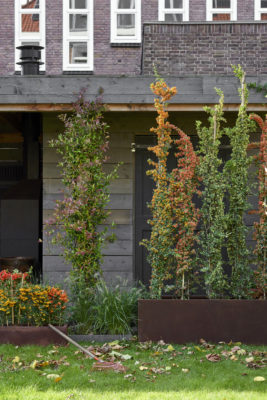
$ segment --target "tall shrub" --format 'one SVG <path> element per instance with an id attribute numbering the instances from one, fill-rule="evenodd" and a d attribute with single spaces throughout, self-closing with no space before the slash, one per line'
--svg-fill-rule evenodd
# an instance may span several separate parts
<path id="1" fill-rule="evenodd" d="M 258 180 L 259 184 L 259 200 L 258 204 L 260 221 L 255 223 L 255 234 L 256 244 L 255 253 L 257 257 L 257 265 L 256 278 L 258 287 L 262 293 L 264 299 L 266 299 L 267 285 L 267 115 L 264 122 L 260 116 L 254 114 L 249 117 L 253 120 L 257 122 L 262 131 L 260 141 L 260 150 L 258 158 L 259 164 Z"/>
<path id="2" fill-rule="evenodd" d="M 74 271 L 82 276 L 88 284 L 94 284 L 96 273 L 100 273 L 101 252 L 107 230 L 99 230 L 99 225 L 104 222 L 109 213 L 106 209 L 109 198 L 109 184 L 117 175 L 117 167 L 108 174 L 102 169 L 107 159 L 107 152 L 109 143 L 108 126 L 103 120 L 103 106 L 100 101 L 90 102 L 85 102 L 82 93 L 75 104 L 73 113 L 69 116 L 65 115 L 59 116 L 65 126 L 65 131 L 50 143 L 62 157 L 62 161 L 58 164 L 61 168 L 65 196 L 63 200 L 58 200 L 52 217 L 48 222 L 50 227 L 48 231 L 52 237 L 52 243 L 60 244 L 63 248 L 64 255 L 67 261 L 71 262 Z"/>
<path id="3" fill-rule="evenodd" d="M 173 232 L 175 243 L 174 255 L 175 259 L 175 286 L 177 294 L 181 296 L 183 300 L 185 296 L 189 297 L 191 276 L 193 271 L 193 266 L 195 259 L 195 249 L 196 235 L 195 231 L 198 223 L 199 213 L 193 201 L 193 196 L 197 194 L 200 180 L 196 172 L 199 161 L 189 137 L 179 129 L 173 126 L 173 130 L 179 134 L 180 138 L 174 142 L 177 148 L 177 152 L 175 155 L 177 159 L 177 168 L 173 169 L 170 174 L 169 189 L 172 209 L 173 227 Z"/>
<path id="4" fill-rule="evenodd" d="M 252 270 L 249 264 L 249 251 L 246 244 L 247 227 L 244 222 L 244 215 L 249 206 L 247 200 L 249 193 L 248 168 L 251 162 L 251 158 L 247 154 L 247 149 L 249 142 L 249 137 L 252 127 L 251 120 L 247 114 L 248 90 L 245 81 L 245 74 L 240 65 L 234 68 L 235 75 L 240 79 L 241 87 L 239 90 L 241 101 L 235 127 L 225 130 L 230 140 L 231 150 L 231 159 L 226 162 L 224 170 L 229 202 L 229 208 L 226 219 L 227 223 L 227 249 L 229 261 L 232 268 L 230 289 L 231 295 L 235 298 L 244 298 L 248 297 L 252 281 Z"/>
<path id="5" fill-rule="evenodd" d="M 227 279 L 224 273 L 222 255 L 222 248 L 224 244 L 225 234 L 224 197 L 225 193 L 225 182 L 223 174 L 219 169 L 223 161 L 219 158 L 219 154 L 220 139 L 223 133 L 221 128 L 221 124 L 224 120 L 223 115 L 223 105 L 224 97 L 222 91 L 216 90 L 220 97 L 219 104 L 213 109 L 206 107 L 205 110 L 209 116 L 209 127 L 202 126 L 200 121 L 197 122 L 197 131 L 199 138 L 199 152 L 200 158 L 199 171 L 203 184 L 201 216 L 202 220 L 201 225 L 201 231 L 199 237 L 199 263 L 204 274 L 205 287 L 209 298 L 221 298 L 225 296 L 225 291 L 227 287 Z"/>
<path id="6" fill-rule="evenodd" d="M 169 187 L 167 167 L 167 160 L 172 141 L 171 136 L 172 128 L 170 124 L 167 120 L 168 116 L 166 109 L 168 100 L 176 94 L 176 87 L 169 88 L 162 79 L 158 79 L 156 82 L 151 84 L 151 90 L 157 97 L 154 102 L 157 113 L 157 127 L 150 130 L 157 135 L 157 145 L 148 148 L 155 154 L 157 161 L 147 160 L 153 168 L 146 173 L 151 176 L 155 183 L 152 200 L 148 207 L 151 209 L 152 217 L 148 222 L 151 226 L 151 235 L 149 240 L 144 240 L 140 243 L 148 249 L 148 262 L 150 263 L 152 271 L 150 286 L 151 296 L 160 299 L 164 285 L 164 281 L 171 277 L 170 272 L 173 255 L 173 228 L 171 204 L 168 191 Z"/>

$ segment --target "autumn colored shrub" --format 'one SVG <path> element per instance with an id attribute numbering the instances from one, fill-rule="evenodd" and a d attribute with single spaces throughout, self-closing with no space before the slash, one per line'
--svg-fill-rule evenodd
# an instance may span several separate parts
<path id="1" fill-rule="evenodd" d="M 64 318 L 64 312 L 68 299 L 65 291 L 55 287 L 36 285 L 29 282 L 28 278 L 28 274 L 15 272 L 11 273 L 7 271 L 1 271 L 0 276 L 0 325 L 19 325 L 42 326 L 51 323 L 57 325 L 62 325 Z"/>
<path id="2" fill-rule="evenodd" d="M 159 78 L 150 86 L 156 97 L 154 102 L 157 113 L 157 127 L 150 130 L 157 136 L 157 145 L 147 148 L 156 155 L 156 161 L 148 160 L 148 163 L 154 168 L 147 172 L 155 182 L 151 204 L 147 205 L 151 208 L 152 217 L 148 222 L 151 226 L 151 234 L 150 239 L 140 242 L 148 249 L 148 260 L 152 269 L 150 286 L 151 296 L 155 298 L 160 298 L 163 290 L 167 291 L 166 282 L 174 278 L 176 293 L 184 297 L 186 287 L 184 282 L 189 279 L 189 274 L 192 268 L 192 259 L 194 255 L 194 232 L 197 222 L 197 212 L 193 203 L 192 198 L 197 186 L 198 181 L 196 173 L 197 158 L 189 137 L 168 121 L 167 103 L 176 93 L 176 87 L 169 88 L 164 80 Z M 177 146 L 177 167 L 170 174 L 167 169 L 167 161 L 172 144 Z M 179 139 L 174 142 L 171 135 L 178 135 Z"/>
<path id="3" fill-rule="evenodd" d="M 199 162 L 198 158 L 194 150 L 190 138 L 182 131 L 174 126 L 172 126 L 173 131 L 179 134 L 180 138 L 174 141 L 177 151 L 175 154 L 177 161 L 177 167 L 171 171 L 169 179 L 169 193 L 172 210 L 173 228 L 173 236 L 175 243 L 174 255 L 175 259 L 175 286 L 176 294 L 183 299 L 190 296 L 190 286 L 192 279 L 193 267 L 195 259 L 196 229 L 199 219 L 199 212 L 193 201 L 193 196 L 200 193 L 198 189 L 200 179 L 197 174 L 197 169 Z"/>

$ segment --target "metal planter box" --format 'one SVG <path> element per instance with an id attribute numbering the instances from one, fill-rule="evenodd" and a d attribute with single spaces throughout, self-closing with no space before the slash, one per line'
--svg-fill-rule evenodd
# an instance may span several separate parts
<path id="1" fill-rule="evenodd" d="M 34 326 L 5 326 L 0 328 L 0 344 L 10 344 L 22 346 L 23 345 L 44 345 L 44 346 L 53 344 L 58 345 L 66 345 L 67 341 L 53 331 L 47 326 L 36 327 Z M 67 326 L 56 327 L 66 334 L 67 334 Z"/>
<path id="2" fill-rule="evenodd" d="M 193 342 L 198 343 L 201 338 L 214 343 L 221 341 L 227 342 L 231 341 L 235 342 L 239 341 L 246 344 L 267 345 L 267 301 L 261 300 L 206 300 L 201 299 L 191 300 L 175 300 L 139 300 L 138 309 L 138 337 L 139 341 L 146 341 L 150 340 L 154 341 L 163 340 L 168 343 L 175 343 L 180 344 Z"/>

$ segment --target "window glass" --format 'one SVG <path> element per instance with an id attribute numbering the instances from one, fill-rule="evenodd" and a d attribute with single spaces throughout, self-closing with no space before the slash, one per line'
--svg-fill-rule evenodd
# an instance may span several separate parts
<path id="1" fill-rule="evenodd" d="M 267 0 L 261 0 L 261 8 L 267 8 Z"/>
<path id="2" fill-rule="evenodd" d="M 70 0 L 69 7 L 71 9 L 86 9 L 87 7 L 87 1 L 85 0 Z"/>
<path id="3" fill-rule="evenodd" d="M 267 20 L 267 13 L 262 13 L 261 16 L 261 20 Z"/>
<path id="4" fill-rule="evenodd" d="M 230 20 L 231 18 L 230 14 L 213 14 L 213 19 L 214 21 L 219 20 Z"/>
<path id="5" fill-rule="evenodd" d="M 118 14 L 117 17 L 117 35 L 120 36 L 134 36 L 135 34 L 135 15 L 133 14 Z"/>
<path id="6" fill-rule="evenodd" d="M 165 14 L 165 22 L 178 22 L 183 21 L 183 15 L 181 14 Z"/>
<path id="7" fill-rule="evenodd" d="M 213 0 L 213 8 L 230 8 L 231 6 L 231 0 Z"/>
<path id="8" fill-rule="evenodd" d="M 135 0 L 118 0 L 118 4 L 117 8 L 120 9 L 135 9 Z"/>
<path id="9" fill-rule="evenodd" d="M 22 33 L 29 32 L 39 32 L 39 14 L 22 14 L 21 17 L 21 31 Z"/>
<path id="10" fill-rule="evenodd" d="M 86 64 L 87 62 L 87 43 L 81 42 L 70 42 L 69 45 L 69 63 L 72 64 Z"/>
<path id="11" fill-rule="evenodd" d="M 22 9 L 26 9 L 33 8 L 39 9 L 39 0 L 20 0 L 20 6 Z"/>
<path id="12" fill-rule="evenodd" d="M 70 23 L 69 28 L 70 26 L 70 32 L 86 32 L 87 30 L 87 15 L 85 14 L 70 14 Z"/>
<path id="13" fill-rule="evenodd" d="M 165 8 L 183 8 L 183 0 L 165 0 Z"/>

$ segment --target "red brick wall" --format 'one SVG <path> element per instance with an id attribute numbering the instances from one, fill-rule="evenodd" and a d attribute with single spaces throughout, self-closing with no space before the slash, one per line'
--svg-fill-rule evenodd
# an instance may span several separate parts
<path id="1" fill-rule="evenodd" d="M 137 47 L 122 46 L 113 48 L 110 44 L 110 0 L 94 1 L 94 74 L 108 74 L 119 75 L 123 74 L 132 75 L 140 74 L 141 68 L 141 46 Z M 46 74 L 62 74 L 62 0 L 46 0 Z M 14 0 L 0 0 L 0 75 L 14 74 Z M 142 22 L 152 22 L 158 20 L 158 0 L 142 0 Z M 206 0 L 189 0 L 190 8 L 190 21 L 205 21 L 206 17 Z M 254 0 L 238 0 L 238 19 L 243 21 L 248 20 L 253 21 L 254 17 Z M 240 34 L 236 33 L 236 41 L 241 40 Z M 205 45 L 206 35 L 201 43 L 201 47 Z M 221 70 L 220 61 L 218 57 L 218 70 Z M 172 40 L 172 35 L 170 32 L 170 40 Z M 242 62 L 242 54 L 239 61 Z M 185 68 L 184 73 L 188 72 Z"/>

